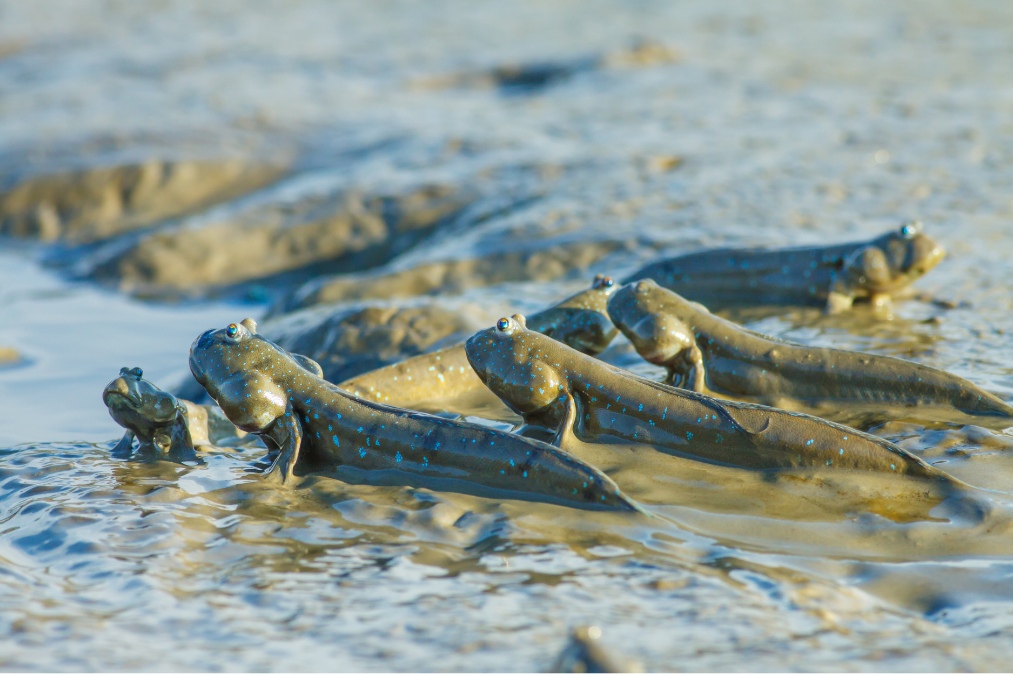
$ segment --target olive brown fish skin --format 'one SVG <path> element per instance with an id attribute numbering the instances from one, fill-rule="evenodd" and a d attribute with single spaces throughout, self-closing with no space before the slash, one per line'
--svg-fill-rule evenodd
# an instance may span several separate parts
<path id="1" fill-rule="evenodd" d="M 132 454 L 134 437 L 138 440 L 138 451 L 142 454 L 158 453 L 167 458 L 180 461 L 194 459 L 194 449 L 207 450 L 221 444 L 235 447 L 251 439 L 240 440 L 247 435 L 228 421 L 217 406 L 201 405 L 172 395 L 143 378 L 143 370 L 136 368 L 121 368 L 119 377 L 110 382 L 103 391 L 103 399 L 113 419 L 127 430 L 124 436 L 112 450 L 114 456 L 127 457 Z M 293 355 L 305 361 L 304 367 L 309 368 L 316 364 L 306 357 Z"/>
<path id="2" fill-rule="evenodd" d="M 358 397 L 397 406 L 412 407 L 424 402 L 457 398 L 486 389 L 468 362 L 463 342 L 446 348 L 417 356 L 362 374 L 339 383 L 339 387 Z M 618 332 L 607 315 L 607 302 L 616 286 L 610 277 L 597 274 L 590 288 L 575 294 L 547 309 L 532 315 L 528 321 L 529 327 L 564 343 L 582 352 L 593 355 L 605 349 Z"/>
<path id="3" fill-rule="evenodd" d="M 913 222 L 866 242 L 853 242 L 836 245 L 779 249 L 711 249 L 652 263 L 621 280 L 623 284 L 649 278 L 689 299 L 706 303 L 712 309 L 753 304 L 768 305 L 820 305 L 830 314 L 848 310 L 855 300 L 867 298 L 875 305 L 885 309 L 891 305 L 891 298 L 937 265 L 945 255 L 944 248 L 921 231 L 921 225 Z"/>
<path id="4" fill-rule="evenodd" d="M 530 425 L 555 431 L 558 445 L 565 448 L 570 434 L 585 442 L 608 442 L 614 439 L 653 446 L 671 453 L 720 464 L 755 469 L 833 468 L 878 471 L 937 479 L 953 485 L 964 485 L 893 443 L 853 429 L 810 416 L 747 403 L 728 402 L 650 381 L 582 354 L 524 327 L 524 316 L 514 315 L 513 319 L 502 319 L 492 328 L 478 332 L 465 345 L 470 362 L 485 384 Z"/>
<path id="5" fill-rule="evenodd" d="M 647 361 L 669 368 L 669 382 L 697 392 L 749 401 L 791 410 L 812 411 L 841 422 L 871 425 L 897 418 L 927 422 L 950 422 L 1009 426 L 1013 421 L 1013 407 L 964 379 L 941 370 L 897 358 L 829 348 L 813 347 L 787 342 L 753 332 L 712 314 L 698 303 L 691 302 L 647 279 L 624 286 L 611 297 L 608 307 L 610 317 Z"/>
<path id="6" fill-rule="evenodd" d="M 606 475 L 549 445 L 478 425 L 458 422 L 360 400 L 302 368 L 286 351 L 255 333 L 257 324 L 250 319 L 201 334 L 191 346 L 190 369 L 237 427 L 261 436 L 270 448 L 280 451 L 271 473 L 283 483 L 293 478 L 299 462 L 327 469 L 347 469 L 362 482 L 418 486 L 474 494 L 478 496 L 534 499 L 578 507 L 617 510 L 639 510 Z"/>
<path id="7" fill-rule="evenodd" d="M 120 375 L 106 386 L 102 396 L 112 418 L 127 430 L 122 438 L 112 451 L 114 455 L 127 456 L 132 452 L 134 437 L 138 440 L 139 451 L 181 459 L 191 459 L 195 457 L 195 445 L 209 444 L 207 430 L 207 414 L 200 407 L 178 399 L 143 378 L 143 371 L 139 368 L 125 368 L 120 369 Z"/>

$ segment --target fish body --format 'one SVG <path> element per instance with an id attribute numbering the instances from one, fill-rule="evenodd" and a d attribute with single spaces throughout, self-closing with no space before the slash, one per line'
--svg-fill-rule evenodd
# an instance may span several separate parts
<path id="1" fill-rule="evenodd" d="M 753 404 L 719 400 L 712 397 L 650 381 L 580 353 L 525 328 L 523 316 L 516 315 L 511 319 L 501 319 L 495 327 L 478 332 L 466 344 L 471 365 L 490 389 L 529 424 L 556 432 L 556 442 L 565 447 L 569 434 L 584 442 L 605 443 L 619 441 L 651 445 L 665 452 L 719 464 L 754 469 L 845 469 L 890 472 L 955 482 L 951 477 L 891 442 L 845 426 L 811 416 Z"/>
<path id="2" fill-rule="evenodd" d="M 256 334 L 256 324 L 250 319 L 223 329 L 205 331 L 191 346 L 190 365 L 192 373 L 238 428 L 260 435 L 270 448 L 280 451 L 271 470 L 283 482 L 292 479 L 298 466 L 301 470 L 341 470 L 363 482 L 419 486 L 486 496 L 539 500 L 586 508 L 638 510 L 607 476 L 550 445 L 480 425 L 456 421 L 360 400 L 306 369 L 285 350 Z"/>
<path id="3" fill-rule="evenodd" d="M 899 418 L 930 423 L 940 421 L 1008 426 L 1013 423 L 1013 407 L 967 380 L 948 372 L 902 359 L 831 348 L 806 346 L 759 334 L 713 314 L 698 303 L 691 302 L 647 279 L 623 287 L 610 299 L 609 314 L 644 359 L 669 369 L 669 383 L 703 393 L 806 412 L 848 423 L 872 425 Z"/>
<path id="4" fill-rule="evenodd" d="M 773 249 L 763 248 L 745 249 L 725 248 L 705 250 L 651 263 L 622 280 L 624 284 L 643 279 L 653 279 L 661 286 L 677 292 L 689 299 L 704 303 L 713 309 L 753 305 L 782 305 L 823 306 L 830 314 L 848 310 L 856 299 L 867 299 L 879 306 L 888 306 L 892 298 L 937 265 L 945 255 L 944 249 L 923 231 L 918 223 L 909 223 L 872 240 L 831 245 Z"/>

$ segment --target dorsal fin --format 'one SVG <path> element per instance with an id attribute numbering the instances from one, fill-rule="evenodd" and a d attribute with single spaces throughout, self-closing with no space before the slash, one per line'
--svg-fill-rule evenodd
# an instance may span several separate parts
<path id="1" fill-rule="evenodd" d="M 318 377 L 323 378 L 323 371 L 318 362 L 304 355 L 295 353 L 290 353 L 293 359 L 304 369 Z"/>

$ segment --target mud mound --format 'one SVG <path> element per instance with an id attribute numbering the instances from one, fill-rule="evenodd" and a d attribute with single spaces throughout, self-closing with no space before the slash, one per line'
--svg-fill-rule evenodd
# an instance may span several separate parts
<path id="1" fill-rule="evenodd" d="M 358 300 L 402 298 L 435 293 L 454 294 L 476 287 L 516 281 L 549 281 L 568 273 L 581 274 L 603 257 L 623 246 L 615 241 L 569 243 L 553 246 L 545 244 L 537 248 L 498 252 L 479 257 L 428 263 L 397 271 L 378 270 L 360 274 L 324 277 L 309 281 L 281 303 L 275 313 L 326 303 Z"/>
<path id="2" fill-rule="evenodd" d="M 193 213 L 253 191 L 277 179 L 286 169 L 281 165 L 259 164 L 237 159 L 216 161 L 172 161 L 152 160 L 145 163 L 96 168 L 32 177 L 20 181 L 0 196 L 0 233 L 49 241 L 64 240 L 74 243 L 87 243 L 148 226 L 163 220 Z"/>
<path id="3" fill-rule="evenodd" d="M 380 195 L 354 191 L 310 198 L 237 213 L 232 217 L 201 226 L 199 222 L 154 232 L 125 247 L 115 246 L 112 255 L 96 264 L 84 275 L 139 295 L 197 295 L 221 287 L 293 273 L 302 275 L 356 271 L 382 264 L 428 236 L 470 204 L 473 196 L 469 190 L 446 186 L 423 186 L 398 194 Z"/>

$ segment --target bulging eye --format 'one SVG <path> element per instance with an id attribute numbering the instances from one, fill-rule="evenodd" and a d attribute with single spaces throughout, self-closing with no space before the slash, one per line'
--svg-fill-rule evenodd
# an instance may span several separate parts
<path id="1" fill-rule="evenodd" d="M 610 276 L 604 276 L 601 281 L 601 286 L 606 288 L 610 288 L 614 286 L 614 281 Z"/>
<path id="2" fill-rule="evenodd" d="M 238 335 L 239 329 L 238 324 L 232 323 L 227 326 L 226 331 L 226 335 L 230 338 L 234 338 Z"/>
<path id="3" fill-rule="evenodd" d="M 135 367 L 130 370 L 130 374 L 135 377 L 139 379 L 143 377 L 143 370 L 139 367 Z"/>
<path id="4" fill-rule="evenodd" d="M 914 237 L 918 232 L 918 222 L 912 222 L 906 224 L 901 227 L 900 232 L 901 236 L 906 239 L 910 239 Z"/>
<path id="5" fill-rule="evenodd" d="M 506 318 L 500 318 L 496 323 L 496 328 L 501 332 L 505 331 L 509 329 L 511 325 L 510 319 Z"/>

